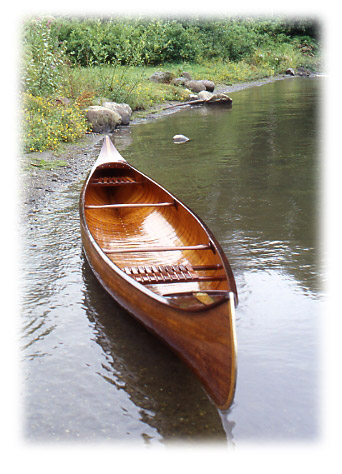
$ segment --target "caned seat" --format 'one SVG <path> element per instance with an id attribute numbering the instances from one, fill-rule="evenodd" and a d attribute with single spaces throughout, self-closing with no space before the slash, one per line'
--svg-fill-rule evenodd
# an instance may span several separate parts
<path id="1" fill-rule="evenodd" d="M 123 270 L 126 274 L 130 276 L 140 283 L 145 284 L 171 283 L 192 282 L 222 280 L 226 279 L 225 275 L 202 276 L 198 275 L 190 264 L 184 265 L 165 265 L 142 266 L 124 267 Z"/>
<path id="2" fill-rule="evenodd" d="M 139 184 L 134 179 L 134 178 L 127 176 L 114 176 L 104 177 L 103 176 L 99 177 L 91 178 L 90 185 L 101 186 L 119 186 L 129 184 Z"/>

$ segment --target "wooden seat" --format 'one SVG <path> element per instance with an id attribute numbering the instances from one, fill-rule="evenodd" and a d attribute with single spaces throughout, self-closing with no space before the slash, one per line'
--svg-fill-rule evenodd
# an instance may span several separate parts
<path id="1" fill-rule="evenodd" d="M 126 274 L 130 276 L 140 283 L 145 284 L 155 284 L 172 283 L 189 282 L 212 281 L 220 281 L 226 279 L 225 275 L 201 276 L 196 274 L 193 267 L 189 264 L 185 265 L 165 265 L 167 266 L 160 265 L 146 266 L 128 267 L 124 267 L 123 270 Z"/>

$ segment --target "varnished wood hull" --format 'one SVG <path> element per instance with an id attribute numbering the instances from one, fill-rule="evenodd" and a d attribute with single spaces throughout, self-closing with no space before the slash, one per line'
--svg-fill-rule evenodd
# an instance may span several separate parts
<path id="1" fill-rule="evenodd" d="M 220 409 L 228 409 L 233 399 L 236 381 L 236 347 L 234 323 L 234 303 L 237 298 L 234 279 L 228 262 L 215 238 L 201 221 L 177 199 L 158 185 L 126 163 L 115 149 L 107 137 L 101 152 L 99 162 L 95 164 L 83 188 L 80 199 L 80 218 L 82 242 L 87 259 L 95 275 L 106 290 L 127 310 L 143 324 L 172 348 L 198 376 L 209 396 Z M 106 182 L 102 182 L 100 175 L 104 173 L 123 173 L 123 168 L 130 179 L 142 180 L 137 184 L 118 186 Z M 173 204 L 158 207 L 161 202 Z M 161 229 L 153 228 L 159 222 Z M 120 175 L 120 182 L 127 178 Z M 111 167 L 116 163 L 115 172 Z M 120 207 L 121 203 L 129 207 Z"/>

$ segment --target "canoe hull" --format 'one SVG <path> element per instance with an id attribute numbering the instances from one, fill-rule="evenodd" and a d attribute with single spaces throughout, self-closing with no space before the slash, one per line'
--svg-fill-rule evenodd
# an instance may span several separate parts
<path id="1" fill-rule="evenodd" d="M 106 262 L 97 249 L 97 244 L 89 239 L 88 233 L 81 223 L 81 230 L 83 246 L 88 262 L 93 272 L 101 284 L 111 296 L 149 330 L 160 338 L 191 368 L 200 380 L 207 393 L 216 405 L 223 410 L 227 409 L 230 405 L 234 395 L 236 380 L 236 369 L 235 336 L 234 322 L 232 317 L 226 318 L 229 307 L 228 301 L 205 312 L 191 313 L 168 307 L 136 289 L 121 275 L 113 270 L 111 262 Z M 230 389 L 226 391 L 229 384 Z M 230 324 L 226 325 L 229 319 Z"/>
<path id="2" fill-rule="evenodd" d="M 89 264 L 100 283 L 113 298 L 148 329 L 166 343 L 193 371 L 198 377 L 207 393 L 217 407 L 223 410 L 228 409 L 232 402 L 234 396 L 236 381 L 236 343 L 234 321 L 234 310 L 236 290 L 235 283 L 229 264 L 226 258 L 214 237 L 207 228 L 208 235 L 220 257 L 229 282 L 230 293 L 224 300 L 201 311 L 191 311 L 176 307 L 161 297 L 149 291 L 119 268 L 103 250 L 90 231 L 85 213 L 85 194 L 95 165 L 84 185 L 79 202 L 81 235 L 84 251 Z"/>

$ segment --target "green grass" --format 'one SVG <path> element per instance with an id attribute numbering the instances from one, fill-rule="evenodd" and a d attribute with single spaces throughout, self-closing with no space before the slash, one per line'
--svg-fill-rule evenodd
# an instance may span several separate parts
<path id="1" fill-rule="evenodd" d="M 41 169 L 49 170 L 53 170 L 58 168 L 67 166 L 68 164 L 66 161 L 62 160 L 55 160 L 49 161 L 42 159 L 30 163 L 30 165 Z"/>

